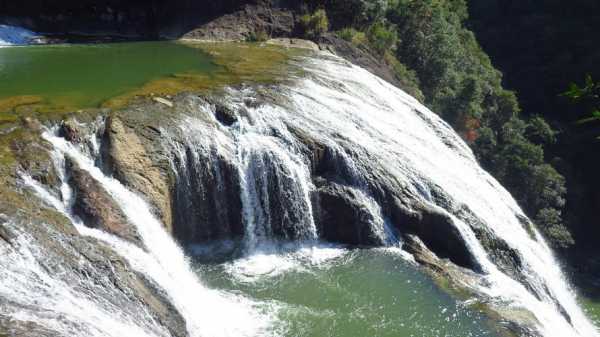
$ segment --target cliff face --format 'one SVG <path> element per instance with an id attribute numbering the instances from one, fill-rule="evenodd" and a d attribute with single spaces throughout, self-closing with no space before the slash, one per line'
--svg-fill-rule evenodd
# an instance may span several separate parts
<path id="1" fill-rule="evenodd" d="M 176 37 L 217 16 L 234 11 L 245 4 L 256 4 L 261 0 L 225 0 L 219 1 L 201 0 L 197 1 L 189 0 L 177 0 L 173 1 L 159 0 L 133 0 L 129 1 L 117 0 L 82 0 L 78 1 L 68 0 L 57 1 L 47 0 L 34 0 L 12 1 L 2 0 L 0 4 L 0 23 L 23 26 L 36 31 L 58 34 L 99 34 L 141 38 Z"/>

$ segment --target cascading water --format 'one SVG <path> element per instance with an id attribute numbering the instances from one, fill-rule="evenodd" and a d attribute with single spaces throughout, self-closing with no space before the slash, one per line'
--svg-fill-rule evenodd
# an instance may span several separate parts
<path id="1" fill-rule="evenodd" d="M 290 130 L 298 129 L 335 152 L 340 167 L 334 168 L 350 188 L 358 190 L 356 201 L 373 216 L 372 231 L 379 234 L 381 242 L 390 242 L 389 220 L 385 219 L 367 181 L 373 180 L 382 171 L 398 185 L 408 190 L 417 199 L 449 217 L 461 236 L 484 276 L 477 290 L 510 307 L 527 309 L 534 314 L 539 323 L 538 328 L 544 336 L 594 336 L 598 333 L 581 311 L 550 250 L 538 232 L 530 234 L 521 221 L 525 216 L 507 191 L 478 165 L 470 149 L 446 123 L 411 97 L 362 69 L 335 58 L 307 58 L 298 63 L 309 75 L 288 86 L 282 85 L 256 93 L 246 89 L 228 91 L 227 105 L 233 110 L 242 111 L 236 122 L 229 126 L 220 125 L 215 116 L 215 107 L 201 102 L 199 116 L 188 118 L 180 124 L 203 132 L 183 133 L 200 138 L 195 142 L 211 141 L 220 149 L 226 149 L 224 156 L 238 167 L 241 184 L 245 238 L 251 247 L 270 235 L 276 223 L 269 217 L 277 213 L 270 210 L 273 193 L 286 193 L 276 197 L 291 200 L 284 212 L 312 213 L 309 196 L 315 189 L 310 176 L 310 160 L 302 150 L 302 145 Z M 486 232 L 504 240 L 517 252 L 522 262 L 523 283 L 511 278 L 499 268 L 479 241 L 474 230 L 482 222 Z M 284 214 L 306 229 L 307 237 L 313 238 L 316 232 L 311 221 Z M 441 204 L 435 201 L 429 186 L 443 191 L 449 200 Z M 245 104 L 266 91 L 266 96 L 278 96 L 264 104 Z M 478 223 L 472 223 L 460 213 L 466 207 Z M 274 190 L 268 186 L 274 182 L 283 183 L 281 176 L 290 181 Z M 206 130 L 214 132 L 210 138 L 205 138 Z M 282 176 L 269 174 L 276 169 Z"/>
<path id="2" fill-rule="evenodd" d="M 29 30 L 19 27 L 4 25 L 0 24 L 0 47 L 4 46 L 19 45 L 29 44 L 31 40 L 36 37 L 35 33 Z"/>
<path id="3" fill-rule="evenodd" d="M 51 132 L 45 132 L 44 136 L 56 149 L 54 156 L 57 160 L 57 168 L 64 168 L 63 158 L 67 157 L 98 181 L 122 208 L 128 219 L 141 236 L 145 250 L 106 233 L 86 227 L 70 214 L 67 198 L 72 194 L 67 187 L 61 188 L 64 197 L 60 201 L 31 178 L 24 176 L 23 181 L 34 189 L 42 199 L 73 219 L 81 234 L 94 237 L 110 245 L 114 250 L 127 259 L 136 270 L 150 278 L 163 290 L 186 321 L 189 336 L 243 336 L 268 335 L 269 319 L 268 315 L 260 313 L 261 309 L 242 297 L 205 288 L 190 269 L 186 258 L 181 250 L 165 231 L 162 224 L 157 220 L 144 200 L 128 190 L 116 180 L 106 176 L 96 164 L 94 159 L 90 157 L 80 148 L 55 135 Z M 126 335 L 145 336 L 151 334 L 129 334 L 111 333 L 106 336 L 115 336 Z M 232 315 L 236 318 L 236 325 L 227 324 L 226 319 Z"/>
<path id="4" fill-rule="evenodd" d="M 369 228 L 358 227 L 364 240 L 377 245 L 397 244 L 396 231 L 402 232 L 404 224 L 395 222 L 390 206 L 394 191 L 401 191 L 415 203 L 425 205 L 446 217 L 459 234 L 481 276 L 481 281 L 473 287 L 502 306 L 526 310 L 536 317 L 539 333 L 546 337 L 599 335 L 581 311 L 548 246 L 534 229 L 532 235 L 523 225 L 524 214 L 507 191 L 478 165 L 470 149 L 446 123 L 411 97 L 366 71 L 329 55 L 320 55 L 297 60 L 297 65 L 306 71 L 291 83 L 253 89 L 230 89 L 225 92 L 225 105 L 236 113 L 235 121 L 222 122 L 215 105 L 197 98 L 190 103 L 197 107 L 192 115 L 181 116 L 178 126 L 164 129 L 164 150 L 169 153 L 177 181 L 175 227 L 189 226 L 178 237 L 206 241 L 238 236 L 243 238 L 245 259 L 230 266 L 233 273 L 248 275 L 258 255 L 271 269 L 281 267 L 273 256 L 281 255 L 280 247 L 264 249 L 277 240 L 308 242 L 308 252 L 300 249 L 300 255 L 316 260 L 339 256 L 339 249 L 329 247 L 319 251 L 316 240 L 323 237 L 323 209 L 319 199 L 341 191 L 348 196 L 343 205 L 351 205 L 360 221 Z M 106 243 L 161 288 L 186 321 L 188 333 L 193 336 L 249 336 L 269 334 L 272 317 L 262 312 L 274 309 L 272 302 L 256 303 L 238 295 L 206 288 L 191 271 L 184 254 L 164 230 L 143 199 L 103 173 L 86 151 L 47 131 L 44 136 L 55 148 L 58 168 L 65 168 L 61 161 L 66 157 L 95 179 L 112 197 L 141 236 L 143 249 L 106 233 L 83 226 L 70 212 L 69 189 L 63 184 L 61 201 L 31 179 L 23 178 L 47 202 L 70 217 L 81 233 Z M 481 232 L 503 240 L 520 257 L 519 280 L 505 272 L 478 238 Z M 149 320 L 147 324 L 131 326 L 125 321 L 126 328 L 152 335 L 165 334 Z M 105 332 L 105 336 L 118 336 L 113 332 Z M 232 325 L 228 317 L 236 317 Z"/>

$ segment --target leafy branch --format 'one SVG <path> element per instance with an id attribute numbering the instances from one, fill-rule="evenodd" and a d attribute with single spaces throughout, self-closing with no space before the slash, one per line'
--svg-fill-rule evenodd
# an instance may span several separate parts
<path id="1" fill-rule="evenodd" d="M 584 86 L 581 87 L 575 83 L 571 83 L 567 91 L 560 95 L 570 99 L 573 103 L 586 105 L 591 112 L 586 117 L 578 120 L 576 124 L 586 124 L 591 122 L 600 121 L 600 83 L 596 83 L 590 75 L 586 75 Z"/>

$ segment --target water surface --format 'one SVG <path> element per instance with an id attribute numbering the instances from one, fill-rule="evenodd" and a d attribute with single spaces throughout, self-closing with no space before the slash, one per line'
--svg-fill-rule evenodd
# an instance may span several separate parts
<path id="1" fill-rule="evenodd" d="M 242 294 L 264 304 L 264 311 L 273 311 L 278 320 L 273 327 L 274 335 L 282 336 L 307 337 L 417 336 L 474 337 L 497 336 L 487 320 L 480 314 L 468 308 L 467 304 L 455 300 L 436 286 L 431 280 L 405 259 L 398 249 L 347 250 L 339 248 L 318 246 L 320 247 L 293 247 L 283 251 L 272 250 L 255 253 L 248 257 L 221 263 L 209 263 L 205 256 L 196 264 L 197 272 L 209 287 Z M 216 247 L 210 247 L 202 252 L 214 252 Z"/>
<path id="2" fill-rule="evenodd" d="M 0 100 L 12 97 L 34 96 L 48 105 L 81 108 L 98 106 L 107 99 L 135 90 L 150 81 L 167 77 L 200 74 L 210 74 L 218 69 L 209 55 L 199 48 L 193 48 L 180 42 L 154 42 L 118 43 L 86 45 L 54 45 L 0 48 Z M 29 103 L 36 99 L 24 100 Z"/>

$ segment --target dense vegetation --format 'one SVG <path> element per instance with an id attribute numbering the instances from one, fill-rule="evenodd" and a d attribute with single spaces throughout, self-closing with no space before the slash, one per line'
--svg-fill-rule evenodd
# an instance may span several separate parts
<path id="1" fill-rule="evenodd" d="M 471 145 L 481 164 L 506 186 L 524 209 L 556 248 L 566 248 L 573 244 L 574 240 L 566 226 L 563 218 L 566 190 L 564 178 L 547 160 L 544 149 L 556 143 L 557 133 L 542 117 L 532 114 L 521 114 L 515 93 L 502 88 L 502 75 L 493 66 L 487 55 L 480 47 L 473 33 L 465 27 L 469 11 L 464 0 L 308 0 L 307 11 L 323 9 L 329 14 L 331 28 L 341 37 L 361 47 L 376 53 L 392 66 L 407 85 L 419 88 L 425 103 L 455 127 Z"/>
<path id="2" fill-rule="evenodd" d="M 600 226 L 597 213 L 600 206 L 600 159 L 597 154 L 600 147 L 600 122 L 598 118 L 600 87 L 596 82 L 600 79 L 600 44 L 597 36 L 600 31 L 600 2 L 596 0 L 574 0 L 567 3 L 557 0 L 508 1 L 504 0 L 479 0 L 470 2 L 470 25 L 476 33 L 478 39 L 499 68 L 505 73 L 505 85 L 519 92 L 519 100 L 526 115 L 540 114 L 560 132 L 556 137 L 556 143 L 545 150 L 547 155 L 566 178 L 568 190 L 563 218 L 577 241 L 576 249 L 570 253 L 577 253 L 578 266 L 589 265 L 579 257 L 598 256 L 599 248 L 597 241 L 600 234 Z"/>

